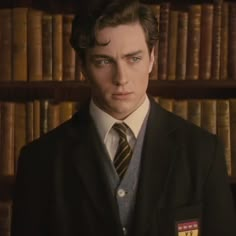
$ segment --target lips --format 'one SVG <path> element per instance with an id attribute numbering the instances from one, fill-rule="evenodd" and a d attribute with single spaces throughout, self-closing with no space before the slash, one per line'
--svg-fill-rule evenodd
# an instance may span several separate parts
<path id="1" fill-rule="evenodd" d="M 114 99 L 117 99 L 121 100 L 126 99 L 130 96 L 131 96 L 132 93 L 130 92 L 120 92 L 118 93 L 113 93 L 112 96 Z"/>

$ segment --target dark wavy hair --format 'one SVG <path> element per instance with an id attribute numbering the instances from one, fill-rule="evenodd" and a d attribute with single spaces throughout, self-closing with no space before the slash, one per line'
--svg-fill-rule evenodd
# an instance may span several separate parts
<path id="1" fill-rule="evenodd" d="M 131 24 L 137 22 L 139 22 L 144 31 L 147 45 L 150 53 L 158 38 L 158 23 L 156 18 L 151 9 L 146 5 L 142 4 L 137 1 L 125 0 L 120 0 L 118 1 L 106 2 L 103 4 L 101 3 L 91 9 L 78 13 L 75 17 L 72 24 L 72 31 L 71 35 L 70 42 L 75 51 L 78 52 L 82 62 L 84 62 L 86 49 L 94 47 L 96 45 L 107 45 L 109 42 L 101 44 L 96 39 L 96 32 L 104 28 L 109 26 L 114 27 L 123 24 Z"/>

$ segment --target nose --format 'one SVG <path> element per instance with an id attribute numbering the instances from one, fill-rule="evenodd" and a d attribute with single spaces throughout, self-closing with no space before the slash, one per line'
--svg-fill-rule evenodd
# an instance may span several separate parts
<path id="1" fill-rule="evenodd" d="M 115 85 L 124 85 L 128 83 L 128 80 L 127 71 L 124 64 L 120 63 L 117 63 L 116 65 L 115 72 L 113 77 L 113 81 Z"/>

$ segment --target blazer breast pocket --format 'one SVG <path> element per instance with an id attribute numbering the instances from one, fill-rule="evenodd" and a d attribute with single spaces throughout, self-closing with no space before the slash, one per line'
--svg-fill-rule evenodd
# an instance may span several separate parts
<path id="1" fill-rule="evenodd" d="M 202 207 L 201 203 L 195 205 L 191 205 L 174 208 L 159 208 L 156 221 L 157 224 L 154 227 L 158 231 L 158 235 L 173 236 L 200 236 Z"/>

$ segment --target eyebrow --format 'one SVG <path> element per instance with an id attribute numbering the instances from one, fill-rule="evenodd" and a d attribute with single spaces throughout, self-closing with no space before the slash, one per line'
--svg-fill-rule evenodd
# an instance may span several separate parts
<path id="1" fill-rule="evenodd" d="M 105 54 L 93 54 L 95 55 L 91 55 L 92 60 L 93 59 L 100 58 L 105 58 L 112 59 L 114 58 L 110 56 Z M 136 50 L 138 51 L 131 52 L 123 55 L 122 58 L 134 56 L 142 53 L 144 51 L 140 50 Z"/>

